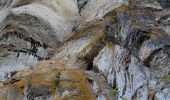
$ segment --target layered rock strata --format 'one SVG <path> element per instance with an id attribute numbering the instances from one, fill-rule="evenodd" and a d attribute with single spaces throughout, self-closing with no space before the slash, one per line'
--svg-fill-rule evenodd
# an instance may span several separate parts
<path id="1" fill-rule="evenodd" d="M 0 3 L 0 94 L 0 98 L 7 100 L 169 100 L 170 98 L 170 47 L 170 4 L 169 0 L 1 0 Z"/>

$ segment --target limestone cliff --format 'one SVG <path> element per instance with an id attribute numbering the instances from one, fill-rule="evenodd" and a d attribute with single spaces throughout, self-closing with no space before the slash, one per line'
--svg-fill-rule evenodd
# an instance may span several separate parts
<path id="1" fill-rule="evenodd" d="M 170 0 L 0 0 L 0 100 L 170 100 Z"/>

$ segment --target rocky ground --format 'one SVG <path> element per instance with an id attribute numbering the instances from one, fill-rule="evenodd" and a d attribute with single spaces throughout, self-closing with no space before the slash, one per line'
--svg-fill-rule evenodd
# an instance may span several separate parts
<path id="1" fill-rule="evenodd" d="M 0 0 L 0 100 L 170 100 L 170 0 Z"/>

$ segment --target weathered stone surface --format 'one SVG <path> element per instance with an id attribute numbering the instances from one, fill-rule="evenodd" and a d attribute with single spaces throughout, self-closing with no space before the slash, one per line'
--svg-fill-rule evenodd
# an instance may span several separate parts
<path id="1" fill-rule="evenodd" d="M 96 97 L 97 100 L 117 100 L 117 92 L 118 92 L 116 87 L 112 87 L 109 85 L 108 84 L 105 78 L 102 74 L 93 72 L 94 71 L 87 71 L 85 72 L 87 77 L 90 84 L 91 89 L 92 87 L 93 92 Z"/>
<path id="2" fill-rule="evenodd" d="M 89 99 L 87 100 L 92 100 L 96 97 L 94 97 L 92 92 L 88 86 L 88 83 L 82 72 L 78 70 L 69 70 L 65 69 L 63 64 L 62 61 L 55 61 L 49 60 L 51 61 L 43 61 L 36 65 L 37 66 L 30 69 L 23 71 L 19 72 L 11 79 L 7 80 L 4 84 L 8 84 L 9 88 L 7 90 L 5 95 L 7 95 L 7 100 L 32 100 L 32 99 L 39 100 L 54 100 L 67 99 L 71 98 L 74 100 L 84 100 Z M 15 79 L 16 81 L 13 80 Z"/>
<path id="3" fill-rule="evenodd" d="M 9 100 L 169 100 L 170 98 L 170 44 L 170 4 L 169 0 L 1 0 L 0 3 L 0 99 Z"/>
<path id="4" fill-rule="evenodd" d="M 76 1 L 72 0 L 72 1 L 68 3 L 68 0 L 56 1 L 58 0 L 30 0 L 26 1 L 22 0 L 4 0 L 0 1 L 0 9 L 1 7 L 0 14 L 0 29 L 1 35 L 0 33 L 1 56 L 0 60 L 1 64 L 1 70 L 0 75 L 1 79 L 6 78 L 5 76 L 6 72 L 7 74 L 11 71 L 15 71 L 23 68 L 27 66 L 30 66 L 35 64 L 40 60 L 45 59 L 49 59 L 54 53 L 55 48 L 59 45 L 59 43 L 63 41 L 66 36 L 72 32 L 72 30 L 76 24 L 74 19 L 77 19 L 78 15 L 78 11 Z M 69 8 L 71 7 L 72 9 Z"/>
<path id="5" fill-rule="evenodd" d="M 169 89 L 169 79 L 166 77 L 169 76 L 170 69 L 169 62 L 170 57 L 169 53 L 169 43 L 170 39 L 169 36 L 169 32 L 164 29 L 168 29 L 161 25 L 166 22 L 161 23 L 159 22 L 162 17 L 166 15 L 166 21 L 169 16 L 164 13 L 164 10 L 157 10 L 160 9 L 164 9 L 157 3 L 150 3 L 137 1 L 135 2 L 131 2 L 132 4 L 130 7 L 125 7 L 121 8 L 121 7 L 116 10 L 116 19 L 109 15 L 110 19 L 106 17 L 109 21 L 104 31 L 109 39 L 113 41 L 114 50 L 108 52 L 108 45 L 101 51 L 94 61 L 94 65 L 98 68 L 99 72 L 104 74 L 107 79 L 108 83 L 118 88 L 118 99 L 121 100 L 152 100 L 150 99 L 157 100 L 166 100 L 170 99 L 168 91 Z M 163 15 L 159 15 L 158 12 L 162 14 Z M 149 6 L 150 9 L 146 10 Z M 133 3 L 137 5 L 133 6 Z M 115 30 L 118 28 L 120 30 Z"/>
<path id="6" fill-rule="evenodd" d="M 98 56 L 94 59 L 93 63 L 94 65 L 92 66 L 97 67 L 98 71 L 102 73 L 106 76 L 109 77 L 109 76 L 113 78 L 116 76 L 112 75 L 111 76 L 109 75 L 112 71 L 114 62 L 113 63 L 114 59 L 114 49 L 115 49 L 112 43 L 108 43 L 104 48 L 104 49 L 99 52 Z M 114 79 L 112 79 L 113 81 L 114 81 Z M 114 82 L 110 82 L 113 83 L 114 83 Z"/>
<path id="7" fill-rule="evenodd" d="M 71 68 L 72 69 L 71 67 L 80 69 L 79 67 L 83 67 L 81 69 L 86 69 L 88 67 L 88 63 L 92 63 L 92 61 L 97 54 L 99 50 L 100 51 L 103 46 L 102 39 L 104 37 L 104 33 L 103 32 L 99 32 L 88 36 L 88 33 L 87 35 L 86 33 L 87 37 L 83 37 L 78 39 L 74 39 L 62 45 L 62 47 L 58 49 L 58 50 L 54 56 L 53 59 L 63 59 L 68 66 L 67 68 Z M 84 65 L 84 66 L 81 65 L 85 64 Z M 97 52 L 92 52 L 95 51 Z"/>

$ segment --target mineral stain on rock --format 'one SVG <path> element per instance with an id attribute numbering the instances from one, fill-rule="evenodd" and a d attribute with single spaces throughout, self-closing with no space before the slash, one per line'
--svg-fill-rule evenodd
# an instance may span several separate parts
<path id="1" fill-rule="evenodd" d="M 0 0 L 0 100 L 170 100 L 170 18 L 170 0 Z"/>

